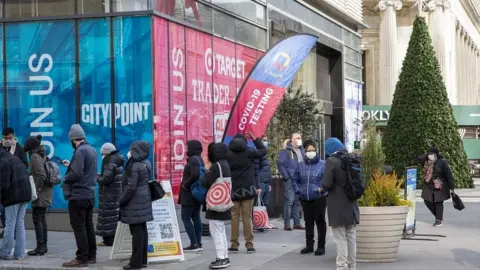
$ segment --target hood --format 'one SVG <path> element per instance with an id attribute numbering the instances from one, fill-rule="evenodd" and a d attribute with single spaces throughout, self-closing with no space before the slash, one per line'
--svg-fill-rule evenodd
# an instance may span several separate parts
<path id="1" fill-rule="evenodd" d="M 203 150 L 203 147 L 200 141 L 196 140 L 188 140 L 187 143 L 187 156 L 189 157 L 202 155 L 201 154 Z"/>
<path id="2" fill-rule="evenodd" d="M 34 149 L 32 149 L 29 151 L 30 157 L 33 154 L 37 154 L 41 156 L 41 157 L 45 157 L 46 155 L 46 150 L 44 146 L 42 145 Z"/>
<path id="3" fill-rule="evenodd" d="M 218 161 L 227 159 L 228 151 L 228 150 L 227 146 L 223 143 L 211 143 L 208 147 L 208 157 L 209 161 L 213 163 Z"/>
<path id="4" fill-rule="evenodd" d="M 238 135 L 235 135 L 229 145 L 229 149 L 233 152 L 244 152 L 247 150 L 248 146 L 248 142 L 244 135 L 240 134 L 236 134 Z"/>
<path id="5" fill-rule="evenodd" d="M 340 150 L 344 150 L 345 148 L 343 144 L 338 138 L 332 137 L 330 138 L 328 138 L 325 143 L 325 153 L 327 156 L 331 156 L 334 153 Z"/>
<path id="6" fill-rule="evenodd" d="M 116 150 L 107 155 L 106 155 L 103 161 L 105 164 L 112 163 L 119 167 L 123 166 L 125 162 L 124 156 L 117 150 Z"/>
<path id="7" fill-rule="evenodd" d="M 28 137 L 24 144 L 24 148 L 25 152 L 28 152 L 33 150 L 39 148 L 41 144 L 42 137 L 41 135 L 34 136 L 32 136 Z"/>
<path id="8" fill-rule="evenodd" d="M 138 161 L 142 161 L 148 158 L 150 150 L 150 144 L 146 141 L 140 140 L 142 141 L 136 141 L 131 144 L 130 149 L 131 156 L 133 160 Z"/>

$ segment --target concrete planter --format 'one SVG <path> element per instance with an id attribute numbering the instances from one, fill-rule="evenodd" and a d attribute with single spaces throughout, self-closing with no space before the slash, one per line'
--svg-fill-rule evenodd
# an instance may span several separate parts
<path id="1" fill-rule="evenodd" d="M 360 207 L 360 224 L 356 227 L 357 260 L 360 262 L 392 262 L 396 260 L 398 249 L 402 235 L 408 211 L 408 206 L 395 206 L 391 207 Z"/>

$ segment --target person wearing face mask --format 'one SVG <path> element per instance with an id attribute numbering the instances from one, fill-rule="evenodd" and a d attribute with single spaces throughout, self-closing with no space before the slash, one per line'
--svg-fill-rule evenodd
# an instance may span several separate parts
<path id="1" fill-rule="evenodd" d="M 18 139 L 15 136 L 13 128 L 9 127 L 2 129 L 2 135 L 3 137 L 1 143 L 1 147 L 8 152 L 9 152 L 13 155 L 18 157 L 25 165 L 28 169 L 28 165 L 27 156 L 25 152 L 23 147 L 18 143 Z"/>
<path id="2" fill-rule="evenodd" d="M 99 205 L 98 218 L 96 230 L 96 235 L 101 236 L 104 240 L 97 246 L 112 246 L 113 244 L 119 218 L 119 201 L 122 190 L 120 177 L 123 173 L 124 157 L 116 148 L 112 143 L 104 143 L 100 150 L 102 157 L 102 162 L 101 173 L 97 180 L 99 187 Z"/>
<path id="3" fill-rule="evenodd" d="M 450 199 L 450 194 L 454 192 L 455 185 L 453 175 L 446 159 L 439 154 L 439 150 L 435 147 L 431 147 L 426 154 L 419 156 L 418 159 L 423 168 L 423 180 L 424 182 L 421 196 L 425 204 L 434 216 L 435 218 L 434 226 L 438 227 L 442 226 L 444 208 L 443 203 L 446 200 Z"/>
<path id="4" fill-rule="evenodd" d="M 327 204 L 327 192 L 322 189 L 322 179 L 324 172 L 324 163 L 317 152 L 315 142 L 310 139 L 303 144 L 305 151 L 305 161 L 299 164 L 293 184 L 294 191 L 298 195 L 303 209 L 305 224 L 306 247 L 301 250 L 301 254 L 314 253 L 314 227 L 317 226 L 317 248 L 314 255 L 320 256 L 325 254 L 325 243 L 327 228 L 325 215 Z"/>
<path id="5" fill-rule="evenodd" d="M 303 159 L 305 152 L 303 147 L 301 134 L 297 133 L 292 134 L 291 139 L 285 142 L 284 149 L 279 152 L 277 163 L 278 170 L 284 180 L 285 192 L 284 217 L 284 230 L 291 231 L 294 229 L 304 229 L 300 222 L 300 211 L 301 207 L 299 199 L 293 189 L 293 183 L 296 171 L 297 171 L 299 163 L 303 162 Z M 290 224 L 292 217 L 294 221 L 294 226 L 292 230 L 291 223 Z"/>
<path id="6" fill-rule="evenodd" d="M 64 196 L 68 201 L 68 206 L 70 221 L 75 236 L 77 247 L 76 258 L 69 262 L 63 264 L 63 267 L 86 267 L 90 264 L 96 263 L 96 254 L 97 250 L 96 239 L 93 222 L 93 209 L 95 201 L 97 178 L 97 152 L 91 145 L 86 142 L 86 136 L 84 131 L 78 123 L 71 126 L 68 136 L 74 150 L 73 156 L 68 166 L 63 184 Z"/>

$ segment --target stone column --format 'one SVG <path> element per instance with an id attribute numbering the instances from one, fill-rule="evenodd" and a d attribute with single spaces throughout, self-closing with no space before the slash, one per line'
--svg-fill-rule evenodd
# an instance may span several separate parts
<path id="1" fill-rule="evenodd" d="M 455 71 L 456 75 L 455 77 L 456 83 L 456 91 L 455 95 L 456 97 L 456 101 L 455 105 L 459 104 L 460 102 L 460 95 L 462 87 L 461 86 L 461 66 L 462 68 L 461 61 L 462 57 L 461 52 L 461 27 L 458 21 L 456 22 L 455 43 L 455 59 L 456 67 Z"/>
<path id="2" fill-rule="evenodd" d="M 380 31 L 379 35 L 380 39 L 380 57 L 379 61 L 380 79 L 378 93 L 379 91 L 379 99 L 376 105 L 391 105 L 398 77 L 396 56 L 397 50 L 397 33 L 396 12 L 402 8 L 402 2 L 399 0 L 383 0 L 378 3 L 378 8 L 382 11 L 380 15 L 381 19 L 380 26 Z"/>

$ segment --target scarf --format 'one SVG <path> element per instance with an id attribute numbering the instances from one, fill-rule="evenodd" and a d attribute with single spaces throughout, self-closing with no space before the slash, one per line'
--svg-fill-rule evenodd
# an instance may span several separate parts
<path id="1" fill-rule="evenodd" d="M 423 170 L 423 178 L 426 183 L 428 183 L 430 182 L 432 178 L 434 165 L 434 161 L 428 160 L 429 161 L 425 162 Z"/>

